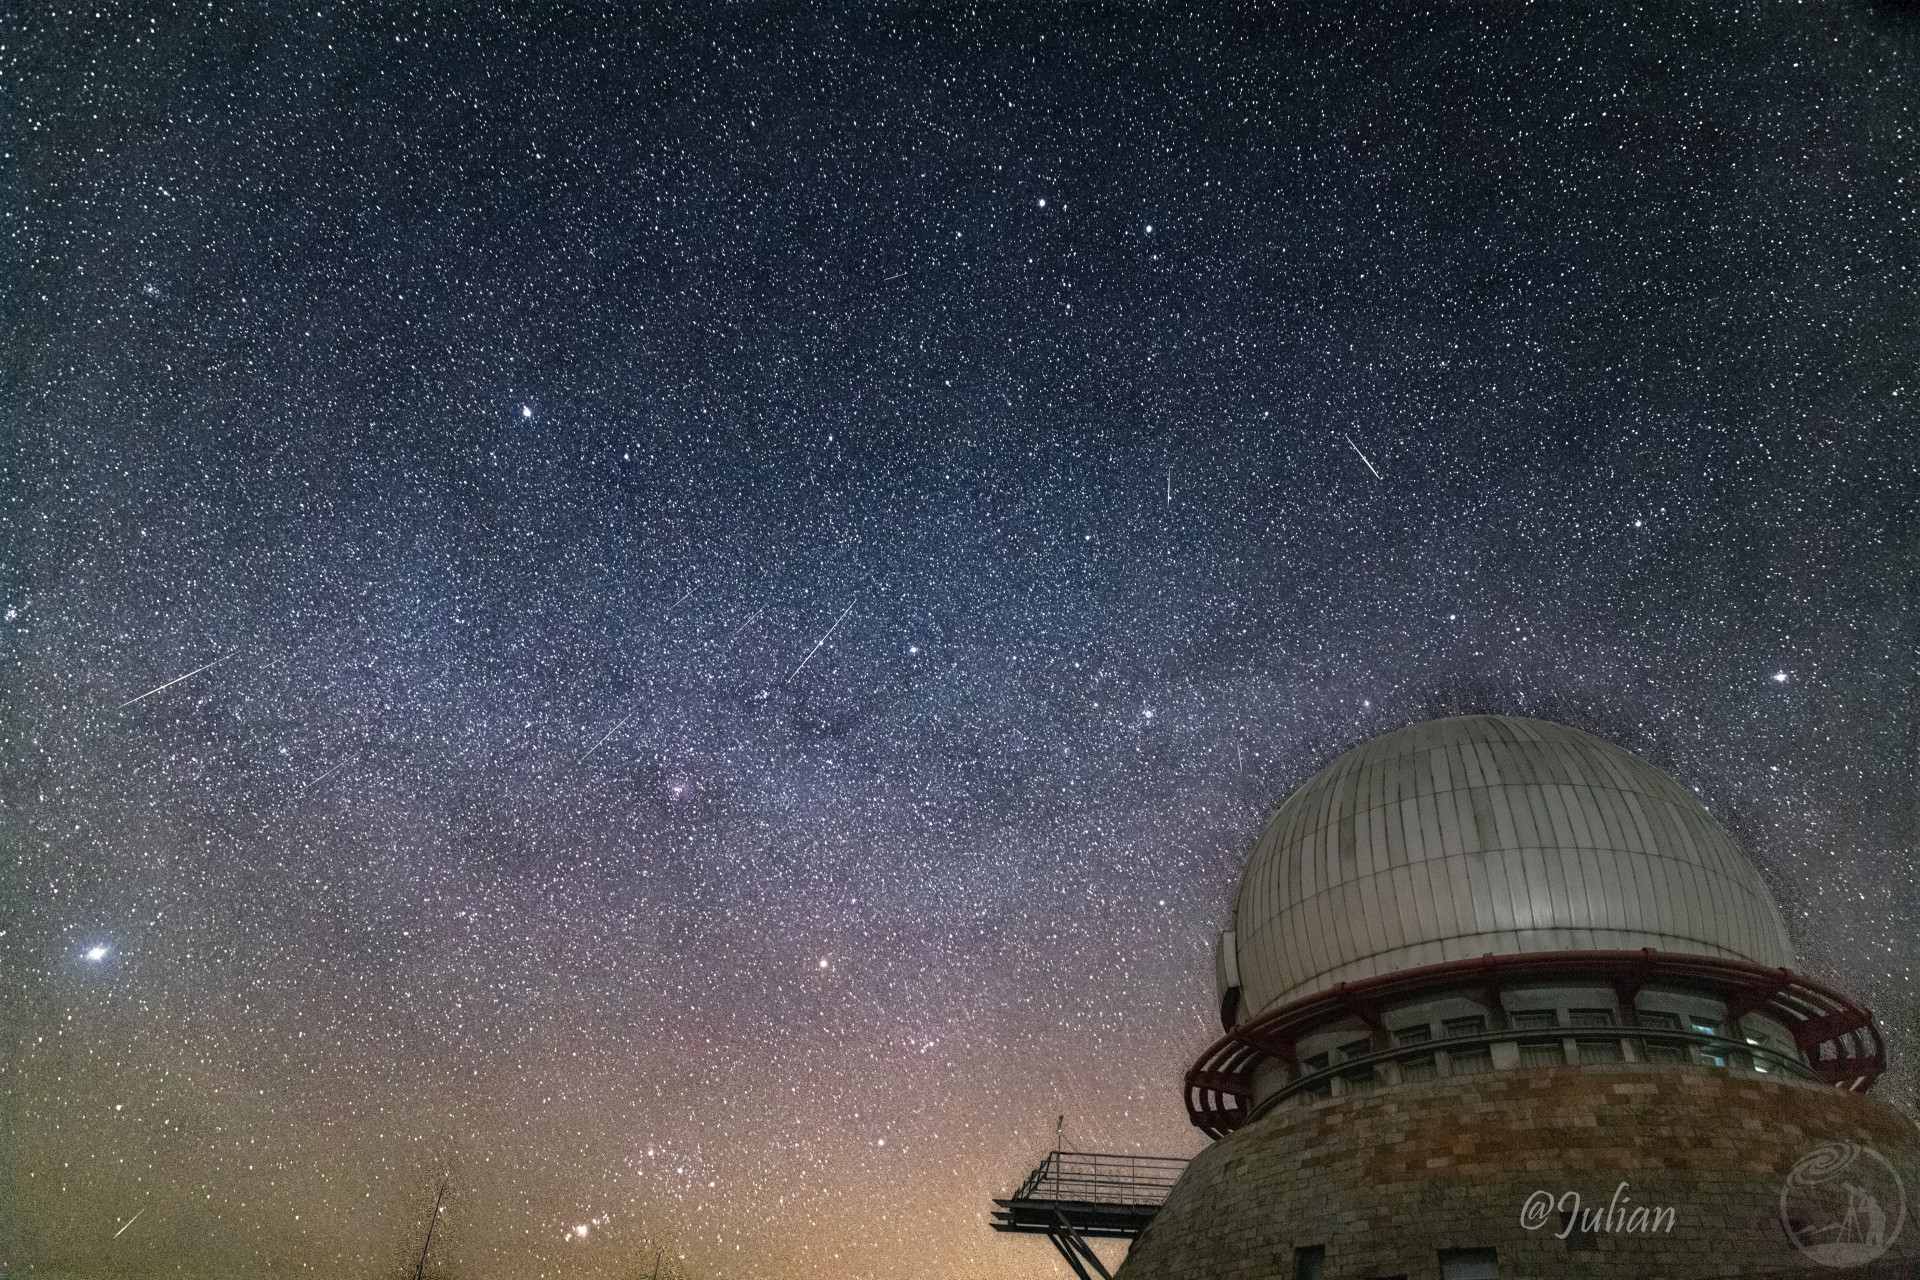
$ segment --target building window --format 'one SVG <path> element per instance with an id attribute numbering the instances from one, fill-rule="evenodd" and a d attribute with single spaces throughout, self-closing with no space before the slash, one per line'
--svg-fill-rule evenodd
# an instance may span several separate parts
<path id="1" fill-rule="evenodd" d="M 1524 1067 L 1537 1067 L 1565 1065 L 1564 1049 L 1560 1041 L 1522 1041 L 1519 1046 L 1519 1066 Z"/>
<path id="2" fill-rule="evenodd" d="M 1344 1091 L 1348 1093 L 1370 1092 L 1375 1087 L 1376 1081 L 1374 1069 L 1370 1066 L 1350 1071 L 1343 1072 L 1341 1077 L 1344 1084 Z"/>
<path id="3" fill-rule="evenodd" d="M 1339 1046 L 1339 1053 L 1343 1059 L 1350 1060 L 1365 1056 L 1372 1051 L 1371 1039 L 1359 1039 Z"/>
<path id="4" fill-rule="evenodd" d="M 1398 1045 L 1405 1046 L 1428 1043 L 1432 1038 L 1431 1027 L 1427 1025 L 1422 1025 L 1400 1029 L 1395 1032 L 1395 1038 Z"/>
<path id="5" fill-rule="evenodd" d="M 1682 1064 L 1688 1061 L 1685 1047 L 1678 1044 L 1655 1042 L 1645 1042 L 1642 1051 L 1644 1058 L 1650 1063 Z"/>
<path id="6" fill-rule="evenodd" d="M 1717 1022 L 1698 1016 L 1694 1016 L 1690 1018 L 1690 1026 L 1694 1031 L 1714 1036 L 1722 1035 L 1720 1026 Z"/>
<path id="7" fill-rule="evenodd" d="M 1597 1232 L 1590 1228 L 1584 1231 L 1580 1230 L 1575 1219 L 1579 1216 L 1577 1211 L 1563 1211 L 1559 1214 L 1567 1251 L 1598 1251 Z"/>
<path id="8" fill-rule="evenodd" d="M 1485 1073 L 1492 1071 L 1492 1063 L 1490 1051 L 1483 1047 L 1452 1052 L 1448 1055 L 1450 1072 L 1454 1075 L 1465 1075 Z"/>
<path id="9" fill-rule="evenodd" d="M 1484 1034 L 1486 1030 L 1486 1019 L 1482 1016 L 1474 1016 L 1446 1019 L 1443 1024 L 1447 1037 L 1455 1037 Z"/>
<path id="10" fill-rule="evenodd" d="M 1326 1070 L 1329 1065 L 1329 1055 L 1325 1052 L 1303 1059 L 1300 1064 L 1301 1069 L 1304 1074 L 1312 1074 Z"/>
<path id="11" fill-rule="evenodd" d="M 1326 1250 L 1324 1245 L 1295 1248 L 1293 1274 L 1294 1280 L 1324 1280 Z"/>
<path id="12" fill-rule="evenodd" d="M 1433 1054 L 1427 1054 L 1401 1061 L 1399 1065 L 1402 1083 L 1419 1083 L 1437 1079 L 1436 1063 Z"/>
<path id="13" fill-rule="evenodd" d="M 1447 1249 L 1439 1251 L 1440 1272 L 1442 1280 L 1499 1280 L 1499 1269 L 1496 1249 L 1490 1248 L 1471 1248 L 1467 1249 Z"/>
<path id="14" fill-rule="evenodd" d="M 1729 1065 L 1729 1057 L 1726 1053 L 1713 1048 L 1703 1047 L 1700 1052 L 1702 1062 L 1706 1065 L 1716 1067 L 1725 1067 Z"/>
<path id="15" fill-rule="evenodd" d="M 1578 1042 L 1579 1062 L 1583 1065 L 1593 1065 L 1624 1062 L 1624 1055 L 1620 1042 L 1616 1040 L 1583 1040 Z"/>
<path id="16" fill-rule="evenodd" d="M 1642 1027 L 1667 1030 L 1680 1030 L 1680 1020 L 1678 1015 L 1670 1012 L 1649 1010 L 1639 1010 L 1636 1014 L 1637 1023 Z"/>
<path id="17" fill-rule="evenodd" d="M 1616 1024 L 1612 1009 L 1598 1008 L 1576 1008 L 1569 1011 L 1570 1025 L 1574 1028 L 1601 1028 L 1612 1027 Z"/>
<path id="18" fill-rule="evenodd" d="M 1557 1012 L 1553 1010 L 1534 1010 L 1530 1011 L 1516 1011 L 1511 1014 L 1511 1022 L 1514 1029 L 1527 1031 L 1552 1029 L 1558 1026 Z"/>

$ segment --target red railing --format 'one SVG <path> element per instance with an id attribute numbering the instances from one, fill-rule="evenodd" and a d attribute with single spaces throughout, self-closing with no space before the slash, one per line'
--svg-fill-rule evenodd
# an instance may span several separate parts
<path id="1" fill-rule="evenodd" d="M 1838 991 L 1785 969 L 1771 969 L 1744 961 L 1647 949 L 1639 951 L 1573 951 L 1494 956 L 1420 967 L 1333 987 L 1271 1010 L 1233 1028 L 1200 1056 L 1185 1078 L 1185 1099 L 1191 1122 L 1216 1139 L 1244 1124 L 1250 1114 L 1253 1069 L 1265 1059 L 1292 1066 L 1299 1037 L 1342 1017 L 1354 1016 L 1384 1037 L 1384 1014 L 1394 1006 L 1451 992 L 1462 993 L 1496 1011 L 1502 989 L 1543 984 L 1606 984 L 1615 989 L 1623 1015 L 1631 1016 L 1639 990 L 1655 984 L 1705 992 L 1726 1005 L 1730 1022 L 1750 1013 L 1765 1014 L 1790 1029 L 1809 1069 L 1826 1083 L 1851 1091 L 1866 1091 L 1885 1069 L 1885 1046 L 1871 1013 Z M 1630 1024 L 1617 1030 L 1626 1037 L 1636 1032 Z"/>

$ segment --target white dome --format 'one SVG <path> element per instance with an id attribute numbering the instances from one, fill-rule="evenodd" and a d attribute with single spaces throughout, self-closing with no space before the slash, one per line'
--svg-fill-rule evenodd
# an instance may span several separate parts
<path id="1" fill-rule="evenodd" d="M 1742 959 L 1777 968 L 1793 962 L 1783 920 L 1752 865 L 1695 799 L 1661 772 L 1621 749 L 1564 726 L 1519 718 L 1476 716 L 1427 722 L 1383 736 L 1340 757 L 1301 787 L 1268 823 L 1246 864 L 1235 905 L 1233 927 L 1243 1018 L 1342 983 L 1424 965 L 1494 954 L 1643 948 Z"/>

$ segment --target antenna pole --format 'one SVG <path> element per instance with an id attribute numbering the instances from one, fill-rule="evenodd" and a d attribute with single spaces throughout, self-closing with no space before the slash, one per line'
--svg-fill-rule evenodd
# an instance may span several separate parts
<path id="1" fill-rule="evenodd" d="M 1061 1156 L 1064 1128 L 1064 1114 L 1057 1118 L 1056 1131 L 1056 1143 L 1054 1163 L 1054 1173 L 1056 1184 L 1056 1200 L 1059 1196 L 1062 1175 Z"/>
<path id="2" fill-rule="evenodd" d="M 415 1270 L 413 1280 L 421 1280 L 425 1261 L 437 1221 L 447 1184 L 444 1178 L 439 1189 L 420 1258 Z"/>

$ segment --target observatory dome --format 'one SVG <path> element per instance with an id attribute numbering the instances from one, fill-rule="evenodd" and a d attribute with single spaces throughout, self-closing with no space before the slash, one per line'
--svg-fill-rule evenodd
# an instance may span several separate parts
<path id="1" fill-rule="evenodd" d="M 1220 969 L 1223 1000 L 1238 986 L 1237 1021 L 1337 985 L 1415 967 L 1496 954 L 1649 948 L 1788 967 L 1793 955 L 1781 915 L 1752 865 L 1700 804 L 1672 779 L 1625 751 L 1564 725 L 1510 717 L 1472 716 L 1423 723 L 1384 736 L 1344 754 L 1301 787 L 1267 824 L 1245 866 Z"/>

